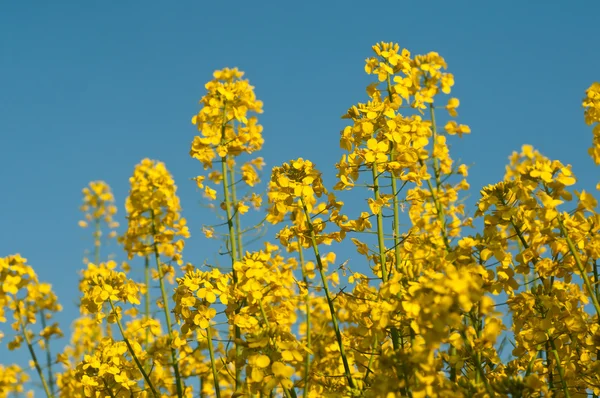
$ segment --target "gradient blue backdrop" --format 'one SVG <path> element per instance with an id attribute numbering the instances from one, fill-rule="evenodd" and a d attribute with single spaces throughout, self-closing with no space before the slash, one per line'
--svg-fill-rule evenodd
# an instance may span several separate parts
<path id="1" fill-rule="evenodd" d="M 334 163 L 340 158 L 339 132 L 346 123 L 339 117 L 355 102 L 365 100 L 364 59 L 371 55 L 371 46 L 378 41 L 396 41 L 416 54 L 435 50 L 445 57 L 456 81 L 452 96 L 460 97 L 459 122 L 469 124 L 473 133 L 462 140 L 452 140 L 452 156 L 474 166 L 470 171 L 472 204 L 482 186 L 501 180 L 508 155 L 528 142 L 548 156 L 573 165 L 582 187 L 592 190 L 599 176 L 586 152 L 591 142 L 591 129 L 584 125 L 581 104 L 585 89 L 595 80 L 600 80 L 597 23 L 600 7 L 599 1 L 456 1 L 402 2 L 304 1 L 300 2 L 134 1 L 110 2 L 74 1 L 0 1 L 0 256 L 21 252 L 44 280 L 52 283 L 65 309 L 60 318 L 65 330 L 76 315 L 77 283 L 83 250 L 92 246 L 88 233 L 77 227 L 82 188 L 91 180 L 106 180 L 112 187 L 120 207 L 119 220 L 123 221 L 123 204 L 133 166 L 146 156 L 164 161 L 178 183 L 185 215 L 190 221 L 192 237 L 186 251 L 187 260 L 199 263 L 215 249 L 200 236 L 201 222 L 212 223 L 213 216 L 197 204 L 201 196 L 190 178 L 201 173 L 201 165 L 187 156 L 195 128 L 189 123 L 214 69 L 237 66 L 246 72 L 266 110 L 260 117 L 266 142 L 263 153 L 268 168 L 298 156 L 310 157 L 332 180 Z"/>

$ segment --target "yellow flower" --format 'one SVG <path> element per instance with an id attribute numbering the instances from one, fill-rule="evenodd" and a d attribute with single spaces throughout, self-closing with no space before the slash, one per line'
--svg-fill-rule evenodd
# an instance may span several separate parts
<path id="1" fill-rule="evenodd" d="M 456 107 L 457 108 L 458 108 L 460 104 L 460 101 L 456 98 L 450 98 L 446 107 L 451 117 L 457 117 Z"/>
<path id="2" fill-rule="evenodd" d="M 177 237 L 186 238 L 190 235 L 185 218 L 180 215 L 181 208 L 179 199 L 176 194 L 177 188 L 171 176 L 163 163 L 145 159 L 134 169 L 134 173 L 130 180 L 131 189 L 126 201 L 126 209 L 128 216 L 128 229 L 124 236 L 120 238 L 130 259 L 136 255 L 145 256 L 153 252 L 155 247 L 158 253 L 169 257 L 178 264 L 182 264 L 181 253 L 185 242 Z M 148 245 L 147 241 L 156 243 Z"/>

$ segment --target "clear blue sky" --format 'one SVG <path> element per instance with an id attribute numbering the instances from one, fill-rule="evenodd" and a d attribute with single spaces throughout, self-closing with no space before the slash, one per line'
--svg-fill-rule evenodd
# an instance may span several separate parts
<path id="1" fill-rule="evenodd" d="M 199 263 L 214 249 L 201 238 L 200 224 L 212 216 L 197 205 L 200 196 L 190 178 L 201 173 L 201 166 L 187 155 L 196 129 L 189 123 L 214 69 L 237 66 L 245 72 L 265 105 L 261 118 L 266 142 L 263 153 L 268 168 L 295 157 L 311 158 L 326 175 L 333 176 L 333 164 L 340 159 L 339 132 L 346 123 L 339 118 L 352 104 L 365 99 L 364 59 L 371 55 L 371 46 L 379 41 L 394 41 L 416 53 L 436 51 L 445 57 L 456 81 L 452 94 L 460 99 L 459 121 L 471 126 L 472 134 L 461 140 L 453 140 L 452 156 L 474 166 L 469 172 L 473 199 L 481 186 L 501 180 L 508 155 L 528 142 L 548 156 L 572 164 L 582 186 L 592 191 L 599 173 L 585 152 L 591 143 L 591 129 L 584 125 L 581 104 L 585 89 L 599 77 L 600 53 L 596 48 L 599 1 L 464 1 L 394 2 L 312 1 L 226 1 L 134 1 L 112 2 L 72 1 L 4 1 L 0 3 L 0 213 L 0 256 L 21 252 L 44 280 L 52 282 L 66 311 L 60 318 L 65 329 L 76 313 L 78 271 L 84 249 L 91 247 L 88 235 L 77 226 L 82 189 L 90 180 L 105 180 L 112 186 L 121 211 L 133 168 L 144 156 L 164 161 L 178 183 L 185 215 L 190 220 L 193 239 L 186 250 L 187 260 Z"/>

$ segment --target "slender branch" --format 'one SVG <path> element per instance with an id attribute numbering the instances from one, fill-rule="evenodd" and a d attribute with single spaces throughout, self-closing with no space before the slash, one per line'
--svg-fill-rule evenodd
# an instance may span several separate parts
<path id="1" fill-rule="evenodd" d="M 122 337 L 127 346 L 128 349 L 138 368 L 142 374 L 144 378 L 154 397 L 158 397 L 159 396 L 149 377 L 140 361 L 134 351 L 133 348 L 125 334 L 123 326 L 111 299 L 108 300 L 115 317 L 116 321 Z"/>
<path id="2" fill-rule="evenodd" d="M 313 225 L 310 219 L 310 214 L 302 196 L 301 199 L 300 197 L 301 202 L 310 233 L 312 246 L 317 263 L 319 272 L 322 282 L 329 308 L 336 337 L 339 346 L 346 377 L 351 388 L 355 388 L 355 384 L 351 374 L 349 363 L 347 359 L 339 326 L 333 303 L 325 274 L 324 273 L 322 260 L 319 251 L 316 239 L 316 236 Z"/>
<path id="3" fill-rule="evenodd" d="M 34 349 L 25 326 L 23 322 L 21 314 L 19 308 L 20 303 L 17 303 L 16 314 L 18 317 L 19 324 L 21 328 L 21 331 L 35 366 L 37 372 L 40 378 L 43 387 L 47 397 L 49 398 L 53 398 L 54 394 L 50 390 L 47 382 L 45 378 Z"/>
<path id="4" fill-rule="evenodd" d="M 165 315 L 169 338 L 169 342 L 173 342 L 173 331 L 171 319 L 170 317 L 169 302 L 166 292 L 164 281 L 164 275 L 157 242 L 155 238 L 157 233 L 154 210 L 151 209 L 150 212 L 152 223 L 153 249 L 156 263 L 158 270 L 159 282 L 163 304 L 164 313 Z M 176 381 L 177 394 L 178 398 L 183 398 L 183 391 L 182 382 L 177 361 L 177 355 L 175 349 L 171 346 L 171 352 L 172 364 Z"/>
<path id="5" fill-rule="evenodd" d="M 217 369 L 216 368 L 216 364 L 214 350 L 213 346 L 211 328 L 210 323 L 206 329 L 207 335 L 207 341 L 211 363 L 211 368 L 213 376 L 216 398 L 220 398 L 220 389 Z"/>
<path id="6" fill-rule="evenodd" d="M 52 356 L 50 348 L 50 338 L 44 338 L 45 342 L 46 360 L 47 364 L 47 368 L 48 380 L 51 393 L 55 396 L 55 386 L 54 377 L 52 369 Z M 41 324 L 42 328 L 45 329 L 46 325 L 45 313 L 44 313 L 43 308 L 40 312 Z"/>

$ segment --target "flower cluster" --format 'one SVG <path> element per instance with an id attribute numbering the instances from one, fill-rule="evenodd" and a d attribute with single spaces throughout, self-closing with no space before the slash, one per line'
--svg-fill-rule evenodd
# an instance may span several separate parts
<path id="1" fill-rule="evenodd" d="M 258 124 L 255 116 L 248 117 L 248 112 L 262 113 L 262 102 L 257 100 L 252 87 L 247 80 L 242 79 L 244 73 L 236 69 L 225 69 L 214 72 L 214 79 L 205 85 L 207 92 L 200 101 L 203 106 L 199 113 L 192 118 L 192 123 L 196 125 L 202 136 L 195 136 L 189 155 L 201 161 L 205 169 L 211 167 L 214 160 L 217 156 L 222 158 L 231 155 L 237 156 L 241 153 L 251 153 L 261 149 L 264 141 L 261 133 L 263 128 Z M 237 123 L 229 123 L 233 121 Z"/>
<path id="2" fill-rule="evenodd" d="M 18 366 L 13 364 L 6 367 L 0 364 L 0 398 L 8 398 L 14 395 L 24 393 L 24 385 L 28 380 L 29 378 L 25 371 Z M 30 392 L 28 396 L 32 397 L 34 393 Z"/>
<path id="3" fill-rule="evenodd" d="M 114 342 L 109 337 L 101 341 L 93 353 L 86 355 L 83 360 L 77 367 L 77 379 L 80 380 L 83 387 L 85 397 L 93 397 L 101 394 L 110 396 L 109 391 L 120 391 L 119 396 L 130 396 L 134 393 L 142 397 L 148 396 L 146 392 L 140 391 L 137 385 L 141 375 L 134 362 L 127 357 L 128 348 L 125 342 Z M 134 350 L 139 357 L 144 354 L 139 344 L 134 344 Z"/>
<path id="4" fill-rule="evenodd" d="M 85 188 L 82 227 L 94 226 L 94 262 L 87 261 L 79 282 L 81 315 L 73 324 L 70 344 L 54 357 L 49 342 L 63 335 L 57 323 L 49 323 L 61 308 L 49 284 L 38 281 L 36 273 L 19 254 L 0 258 L 0 323 L 14 320 L 8 341 L 10 351 L 26 345 L 47 397 L 300 397 L 520 397 L 600 395 L 600 216 L 593 193 L 572 189 L 577 180 L 570 165 L 547 158 L 528 144 L 510 156 L 503 180 L 482 188 L 471 218 L 461 195 L 469 189 L 468 168 L 450 157 L 451 143 L 471 130 L 457 121 L 460 100 L 448 97 L 455 82 L 440 54 L 413 55 L 395 43 L 379 43 L 372 47 L 374 55 L 366 59 L 365 72 L 377 80 L 367 87 L 368 101 L 353 105 L 344 116 L 350 123 L 340 132 L 340 146 L 346 152 L 336 166 L 338 176 L 332 191 L 327 189 L 322 172 L 309 160 L 299 157 L 272 169 L 264 202 L 258 191 L 263 158 L 240 159 L 263 148 L 262 128 L 254 114 L 262 112 L 262 103 L 238 69 L 217 70 L 202 96 L 200 112 L 191 120 L 199 129 L 189 154 L 201 162 L 206 174 L 193 179 L 220 212 L 221 224 L 201 226 L 209 239 L 223 238 L 218 265 L 184 263 L 183 249 L 189 230 L 177 196 L 175 182 L 163 163 L 145 159 L 135 167 L 125 205 L 128 229 L 119 240 L 132 265 L 99 258 L 103 224 L 116 228 L 114 198 L 107 184 L 95 181 Z M 592 159 L 600 165 L 600 83 L 591 85 L 583 102 L 585 122 L 593 127 Z M 17 365 L 0 366 L 0 398 L 23 393 L 30 375 Z M 253 248 L 249 233 L 261 234 L 264 221 L 278 225 L 277 245 L 266 240 L 260 250 Z M 242 229 L 242 218 L 251 208 L 267 210 L 263 222 Z M 342 213 L 347 190 L 359 206 L 356 219 Z M 354 244 L 358 259 L 345 250 L 344 242 Z M 323 251 L 324 247 L 340 243 L 339 249 Z M 63 364 L 62 372 L 52 370 L 56 363 Z M 206 182 L 222 187 L 219 193 Z M 251 190 L 241 194 L 239 184 Z"/>
<path id="5" fill-rule="evenodd" d="M 116 265 L 113 261 L 106 264 L 101 264 L 97 267 L 91 263 L 80 285 L 83 296 L 81 302 L 81 308 L 86 310 L 91 314 L 96 314 L 97 321 L 101 321 L 104 316 L 103 309 L 105 303 L 108 303 L 112 310 L 111 315 L 108 320 L 111 324 L 116 321 L 115 317 L 120 317 L 120 307 L 114 305 L 118 303 L 140 304 L 139 295 L 140 290 L 138 284 L 127 278 L 125 272 L 118 272 L 114 270 Z"/>
<path id="6" fill-rule="evenodd" d="M 600 83 L 594 82 L 586 91 L 586 96 L 582 103 L 585 110 L 584 115 L 586 124 L 593 125 L 593 146 L 589 148 L 588 153 L 593 159 L 596 165 L 600 165 Z"/>
<path id="7" fill-rule="evenodd" d="M 62 307 L 58 302 L 56 295 L 52 292 L 50 284 L 39 282 L 38 277 L 32 267 L 28 265 L 26 259 L 18 254 L 0 258 L 0 323 L 5 323 L 7 312 L 12 313 L 13 322 L 11 326 L 16 333 L 7 344 L 9 350 L 15 350 L 25 344 L 30 352 L 34 352 L 34 344 L 38 344 L 40 348 L 50 353 L 49 343 L 52 338 L 61 338 L 63 334 L 57 323 L 48 325 L 48 321 L 52 320 L 55 313 L 62 311 Z M 18 392 L 20 388 L 11 384 L 24 380 L 25 376 L 20 373 L 19 367 L 11 366 L 7 370 L 7 378 L 1 382 L 7 383 L 7 391 L 12 390 Z M 33 359 L 37 372 L 41 377 L 41 367 L 34 357 Z M 43 384 L 47 394 L 54 384 L 48 385 L 42 377 Z M 5 334 L 0 332 L 0 340 Z"/>
<path id="8" fill-rule="evenodd" d="M 88 228 L 91 223 L 94 227 L 94 243 L 96 247 L 100 246 L 100 239 L 102 235 L 100 227 L 103 221 L 111 231 L 108 236 L 112 238 L 116 237 L 116 232 L 114 229 L 118 227 L 119 223 L 114 219 L 117 209 L 115 202 L 114 197 L 109 185 L 103 181 L 94 181 L 82 190 L 84 204 L 79 208 L 84 214 L 84 220 L 79 221 L 79 225 L 83 228 Z"/>
<path id="9" fill-rule="evenodd" d="M 163 163 L 145 159 L 135 168 L 133 175 L 130 179 L 131 190 L 125 205 L 128 221 L 128 228 L 126 233 L 121 239 L 130 259 L 137 255 L 144 256 L 156 252 L 167 257 L 178 264 L 183 264 L 181 253 L 185 244 L 183 238 L 189 237 L 189 230 L 186 224 L 186 219 L 180 216 L 181 207 L 179 199 L 176 194 L 177 189 L 171 176 Z"/>

